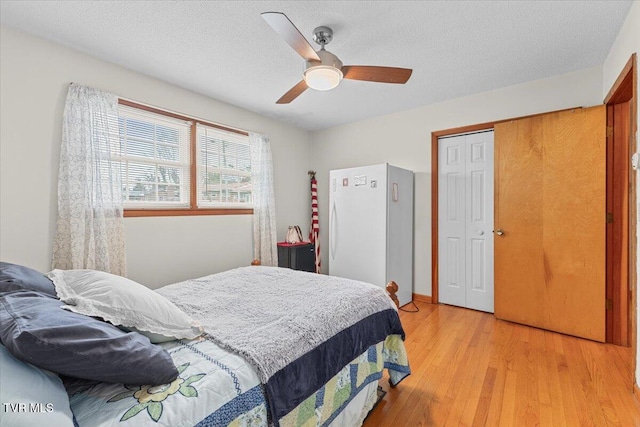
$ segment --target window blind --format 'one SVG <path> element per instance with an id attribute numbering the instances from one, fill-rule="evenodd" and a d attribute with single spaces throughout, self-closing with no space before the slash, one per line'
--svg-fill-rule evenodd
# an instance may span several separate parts
<path id="1" fill-rule="evenodd" d="M 197 169 L 198 173 L 197 186 L 197 203 L 199 208 L 252 208 L 251 157 L 248 136 L 243 135 L 208 126 L 199 123 L 196 125 L 197 131 Z"/>
<path id="2" fill-rule="evenodd" d="M 176 208 L 190 208 L 190 132 L 191 122 L 136 108 L 119 105 L 119 116 L 120 140 L 124 204 L 126 208 L 151 209 Z"/>

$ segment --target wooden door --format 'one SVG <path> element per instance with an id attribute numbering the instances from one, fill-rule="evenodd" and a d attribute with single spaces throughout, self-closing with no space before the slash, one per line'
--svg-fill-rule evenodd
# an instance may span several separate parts
<path id="1" fill-rule="evenodd" d="M 468 134 L 443 137 L 438 140 L 439 169 L 438 190 L 438 251 L 441 255 L 438 260 L 439 302 L 489 312 L 494 311 L 493 274 L 493 238 L 491 234 L 493 227 L 494 190 L 493 167 L 494 158 L 493 149 L 493 130 Z"/>
<path id="2" fill-rule="evenodd" d="M 536 116 L 495 125 L 495 228 L 502 230 L 502 235 L 495 234 L 495 314 L 498 318 L 599 341 L 605 340 L 605 170 L 606 114 L 604 105 Z"/>

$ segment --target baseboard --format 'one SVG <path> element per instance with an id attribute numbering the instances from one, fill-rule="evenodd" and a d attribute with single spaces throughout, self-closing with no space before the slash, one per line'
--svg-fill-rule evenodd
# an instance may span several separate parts
<path id="1" fill-rule="evenodd" d="M 412 299 L 415 301 L 427 303 L 432 303 L 432 298 L 431 296 L 413 293 L 412 295 Z"/>

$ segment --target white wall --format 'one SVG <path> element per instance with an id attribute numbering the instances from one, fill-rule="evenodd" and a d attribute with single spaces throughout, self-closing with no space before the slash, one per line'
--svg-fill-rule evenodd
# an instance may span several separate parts
<path id="1" fill-rule="evenodd" d="M 605 97 L 628 60 L 633 53 L 640 55 L 640 2 L 634 2 L 620 31 L 607 57 L 603 66 L 603 98 Z M 638 191 L 637 199 L 638 203 L 637 210 L 637 230 L 640 230 L 640 181 L 636 172 L 636 188 Z M 636 384 L 640 384 L 640 364 L 636 364 Z M 640 325 L 640 306 L 636 306 L 636 313 L 638 316 L 636 325 Z M 640 346 L 636 345 L 636 362 L 640 357 Z M 638 277 L 640 277 L 640 252 L 638 252 L 639 259 L 637 261 Z M 636 343 L 640 344 L 640 328 L 637 328 L 637 336 Z M 636 236 L 638 246 L 640 248 L 640 236 Z M 638 114 L 638 123 L 640 123 L 640 107 L 637 112 Z M 640 83 L 635 93 L 640 95 Z M 640 302 L 640 298 L 636 296 L 636 303 Z M 636 283 L 635 289 L 637 293 L 638 286 Z M 640 152 L 640 147 L 635 149 Z M 638 139 L 636 134 L 636 145 Z M 638 61 L 635 66 L 638 67 Z"/>
<path id="2" fill-rule="evenodd" d="M 124 97 L 170 110 L 224 124 L 270 135 L 274 166 L 278 237 L 283 240 L 287 225 L 296 224 L 308 230 L 310 216 L 308 172 L 311 158 L 311 139 L 309 133 L 106 62 L 64 47 L 3 26 L 0 35 L 0 260 L 23 264 L 42 271 L 50 270 L 53 236 L 55 231 L 57 182 L 62 113 L 68 84 L 74 82 L 97 87 Z M 125 218 L 129 277 L 151 287 L 208 274 L 241 265 L 248 265 L 252 259 L 252 215 L 235 215 L 228 216 Z"/>
<path id="3" fill-rule="evenodd" d="M 328 172 L 333 169 L 387 162 L 416 172 L 415 186 L 414 283 L 414 293 L 431 296 L 431 132 L 441 130 L 578 106 L 590 106 L 602 103 L 602 81 L 601 66 L 567 74 L 456 99 L 313 133 L 313 168 L 317 171 L 321 230 L 328 230 Z M 322 251 L 324 270 L 328 267 L 327 242 Z M 326 243 L 327 231 L 322 237 Z"/>

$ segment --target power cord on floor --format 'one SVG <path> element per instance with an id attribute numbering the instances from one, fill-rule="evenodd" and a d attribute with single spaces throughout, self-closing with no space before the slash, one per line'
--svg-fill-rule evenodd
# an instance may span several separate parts
<path id="1" fill-rule="evenodd" d="M 403 308 L 399 308 L 399 310 L 410 313 L 415 313 L 420 311 L 418 306 L 412 301 L 411 302 L 415 308 L 415 310 L 408 310 Z"/>

